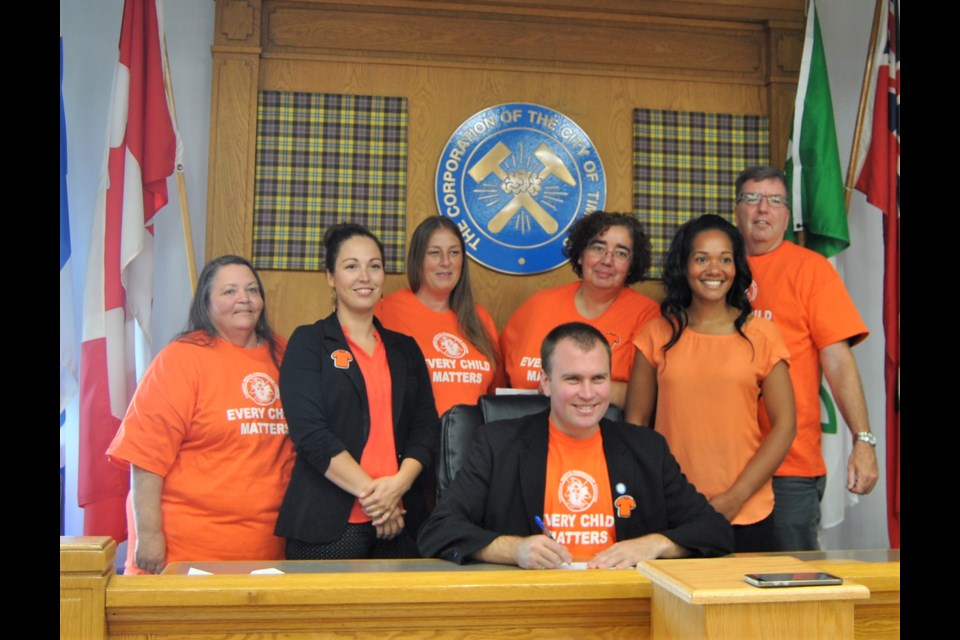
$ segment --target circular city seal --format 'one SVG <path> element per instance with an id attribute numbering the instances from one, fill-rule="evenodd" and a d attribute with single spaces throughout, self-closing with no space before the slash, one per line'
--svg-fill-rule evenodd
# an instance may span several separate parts
<path id="1" fill-rule="evenodd" d="M 545 272 L 564 264 L 563 245 L 571 226 L 584 215 L 603 208 L 606 194 L 606 182 L 602 163 L 590 138 L 574 121 L 558 112 L 536 104 L 510 103 L 487 108 L 465 121 L 450 138 L 438 163 L 436 179 L 436 199 L 440 213 L 457 223 L 464 237 L 468 255 L 479 263 L 501 272 L 521 275 Z"/>

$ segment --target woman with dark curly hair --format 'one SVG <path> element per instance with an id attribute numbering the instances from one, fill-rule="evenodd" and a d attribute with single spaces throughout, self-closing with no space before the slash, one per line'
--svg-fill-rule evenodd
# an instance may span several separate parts
<path id="1" fill-rule="evenodd" d="M 653 426 L 664 435 L 687 477 L 734 526 L 737 552 L 773 550 L 773 504 L 772 477 L 795 437 L 796 417 L 788 366 L 789 354 L 774 323 L 753 316 L 747 291 L 752 281 L 741 231 L 720 216 L 705 215 L 683 224 L 673 239 L 664 267 L 665 300 L 661 303 L 662 318 L 647 325 L 635 342 L 639 354 L 635 359 L 627 397 L 626 420 L 635 424 Z M 758 420 L 758 401 L 762 395 L 771 421 L 771 432 L 762 435 Z"/>
<path id="2" fill-rule="evenodd" d="M 603 333 L 612 348 L 612 377 L 611 402 L 622 407 L 625 401 L 626 385 L 633 363 L 635 350 L 629 346 L 645 323 L 659 316 L 656 303 L 648 297 L 630 289 L 630 285 L 642 280 L 650 264 L 650 243 L 639 222 L 632 215 L 597 211 L 584 217 L 572 227 L 565 245 L 565 253 L 580 281 L 538 292 L 526 300 L 513 314 L 504 329 L 501 340 L 505 370 L 512 388 L 537 389 L 539 382 L 541 342 L 551 329 L 563 323 L 578 321 L 592 325 Z"/>

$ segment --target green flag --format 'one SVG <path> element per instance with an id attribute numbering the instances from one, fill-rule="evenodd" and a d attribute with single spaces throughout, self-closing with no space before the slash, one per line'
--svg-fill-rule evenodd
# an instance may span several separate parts
<path id="1" fill-rule="evenodd" d="M 804 229 L 807 247 L 829 258 L 842 251 L 850 245 L 843 183 L 825 57 L 815 3 L 811 0 L 809 9 L 791 137 L 788 147 L 785 170 L 794 224 L 787 227 L 786 238 L 795 240 L 794 230 Z M 825 415 L 821 417 L 822 438 L 821 447 L 827 471 L 827 482 L 821 502 L 821 530 L 839 525 L 844 520 L 846 507 L 857 503 L 856 496 L 846 491 L 846 462 L 852 445 L 848 427 L 839 412 L 833 410 L 836 404 L 825 379 L 821 379 L 820 396 Z"/>
<path id="2" fill-rule="evenodd" d="M 827 70 L 815 3 L 811 0 L 807 23 L 791 137 L 788 147 L 785 169 L 790 196 L 793 224 L 787 227 L 786 239 L 795 240 L 795 231 L 802 229 L 806 232 L 806 246 L 829 258 L 850 245 L 846 213 L 845 198 Z"/>

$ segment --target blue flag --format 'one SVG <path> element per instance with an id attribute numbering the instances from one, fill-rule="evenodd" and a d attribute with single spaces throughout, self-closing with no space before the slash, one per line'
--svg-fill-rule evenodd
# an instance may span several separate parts
<path id="1" fill-rule="evenodd" d="M 77 347 L 75 339 L 71 268 L 71 250 L 67 190 L 67 161 L 66 128 L 62 90 L 64 65 L 63 60 L 63 41 L 61 36 L 60 44 L 60 232 L 60 420 L 62 426 L 66 407 L 77 391 Z"/>

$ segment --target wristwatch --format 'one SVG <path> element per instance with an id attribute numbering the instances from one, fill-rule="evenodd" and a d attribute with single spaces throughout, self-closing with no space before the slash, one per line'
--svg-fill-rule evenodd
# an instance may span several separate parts
<path id="1" fill-rule="evenodd" d="M 860 431 L 855 434 L 855 440 L 864 442 L 872 447 L 876 447 L 877 443 L 877 439 L 875 435 L 871 432 L 867 431 Z"/>

